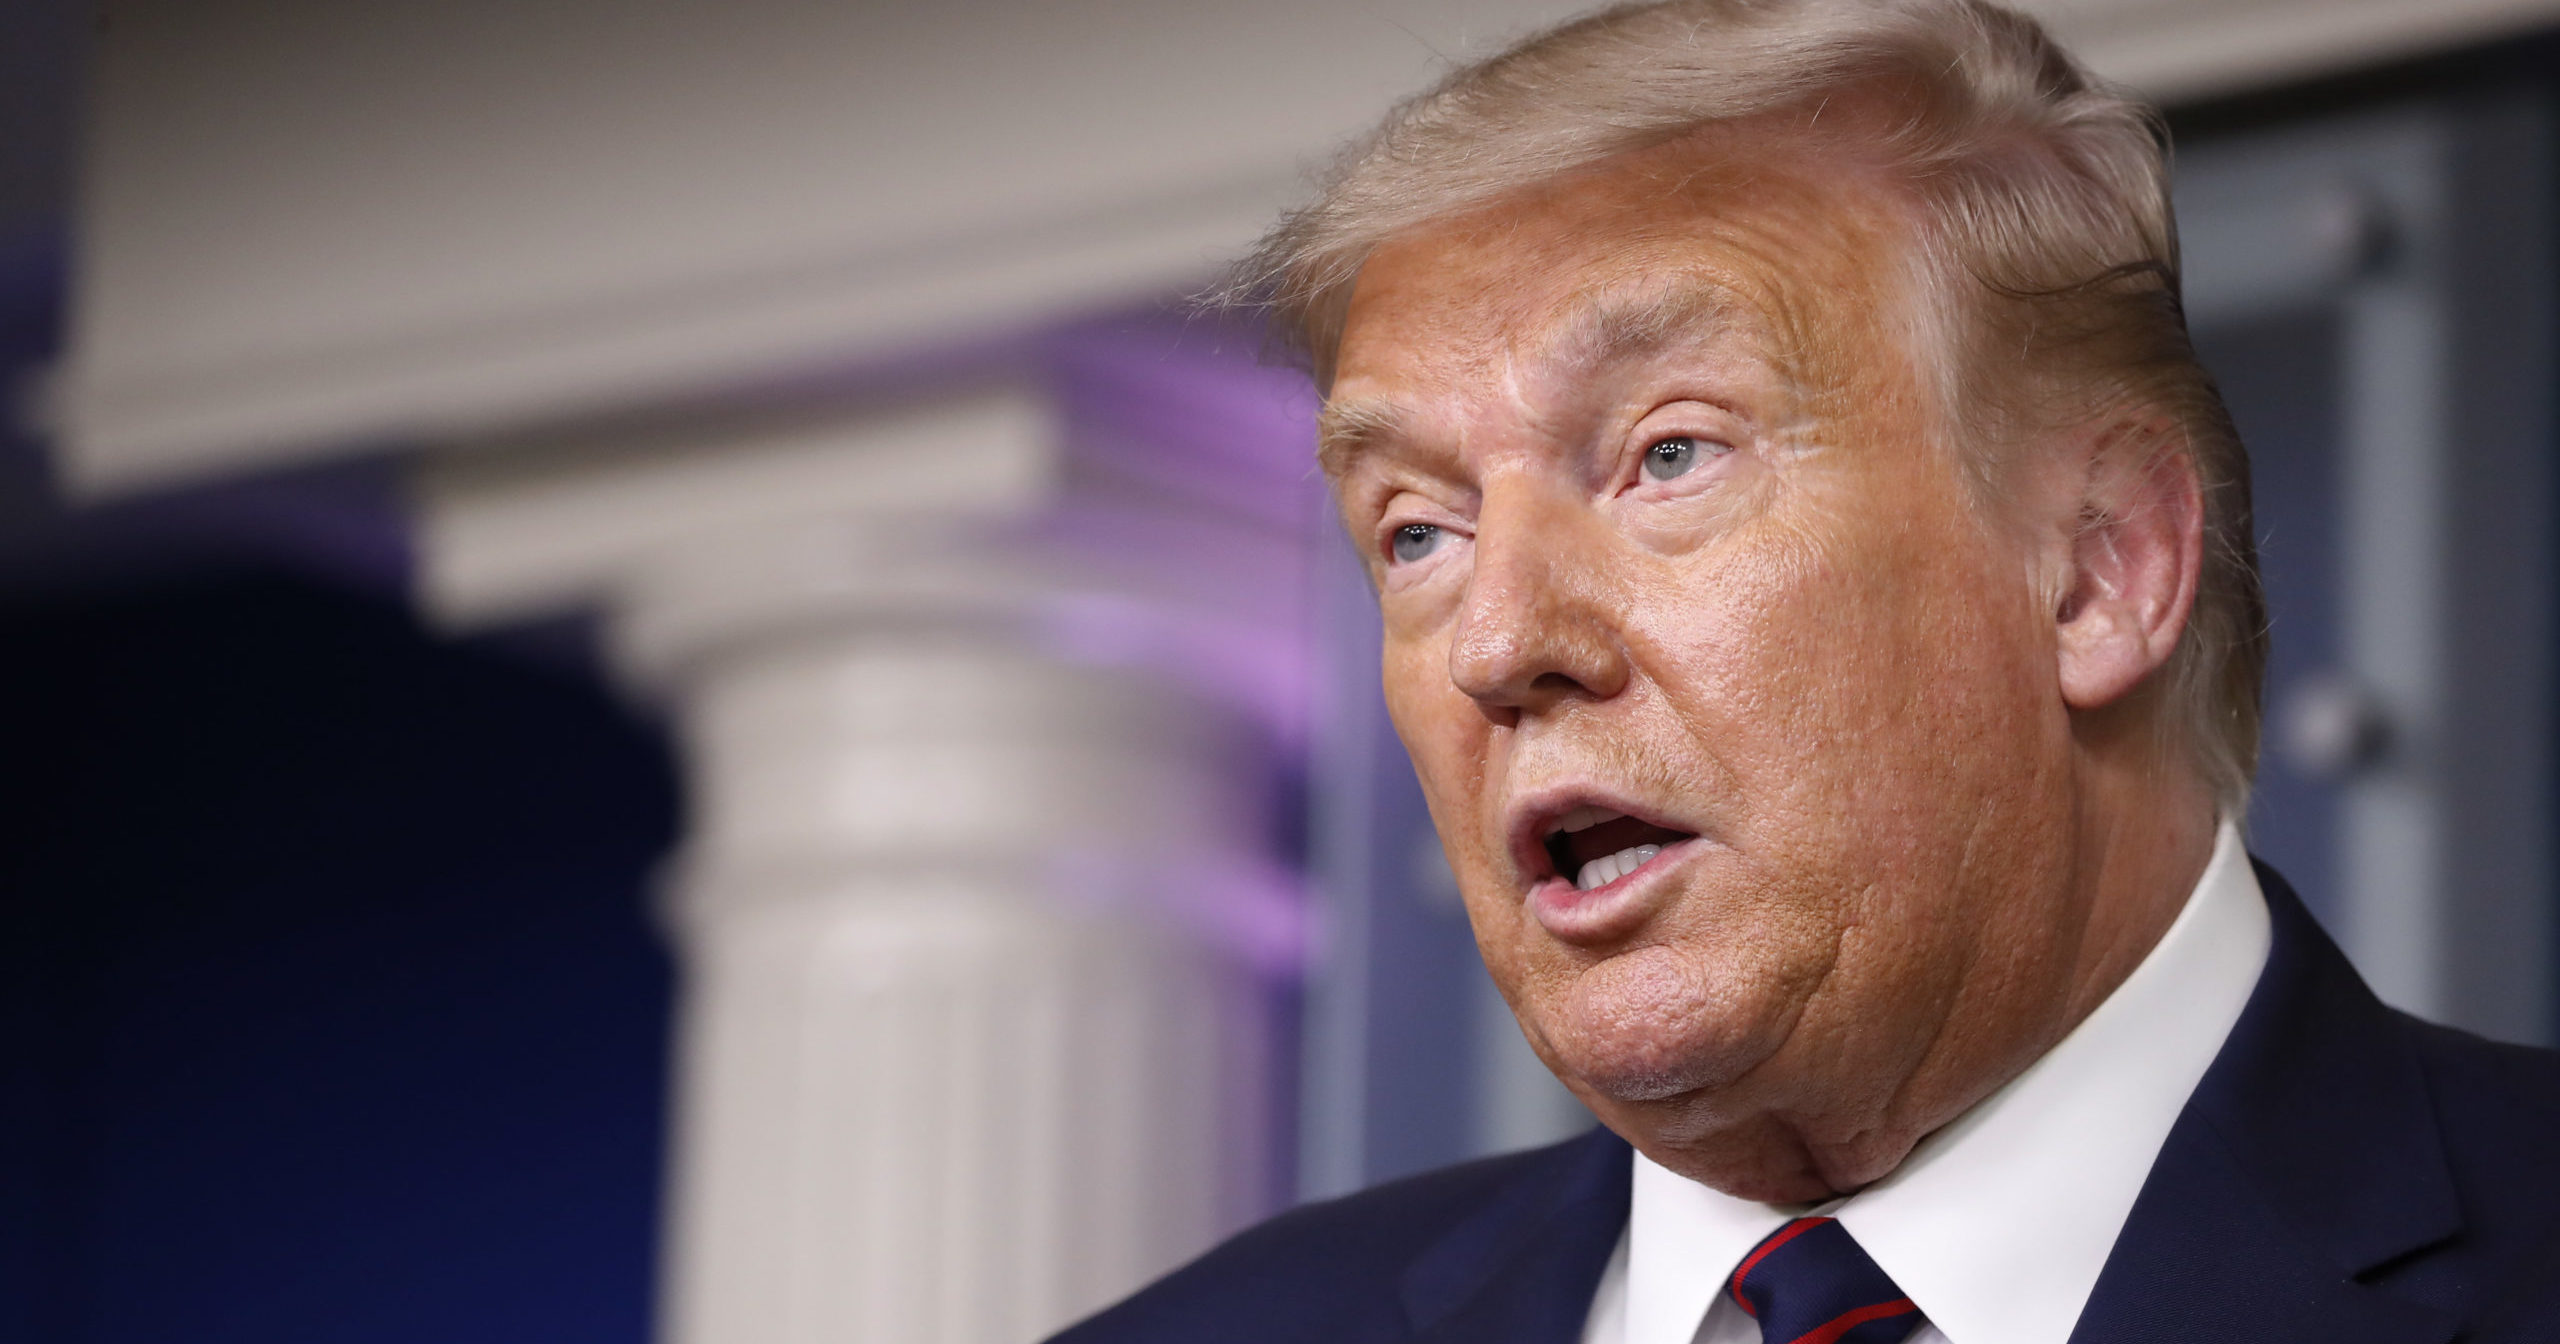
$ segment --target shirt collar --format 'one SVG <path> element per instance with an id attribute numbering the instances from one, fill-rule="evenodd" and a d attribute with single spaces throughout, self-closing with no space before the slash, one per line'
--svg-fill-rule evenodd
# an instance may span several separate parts
<path id="1" fill-rule="evenodd" d="M 2236 828 L 2225 822 L 2203 875 L 2177 919 L 2125 982 L 2045 1056 L 1957 1120 L 1929 1137 L 1887 1178 L 1828 1209 L 1952 1344 L 2059 1344 L 2068 1337 L 2170 1129 L 2240 1015 L 2264 965 L 2270 939 L 2269 914 Z M 1628 1341 L 1686 1344 L 1733 1266 L 1761 1239 L 1802 1210 L 1736 1199 L 1663 1169 L 1639 1153 L 1635 1159 L 1626 1264 Z"/>

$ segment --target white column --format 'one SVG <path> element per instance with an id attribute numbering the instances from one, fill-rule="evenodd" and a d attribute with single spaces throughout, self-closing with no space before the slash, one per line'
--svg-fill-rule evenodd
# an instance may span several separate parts
<path id="1" fill-rule="evenodd" d="M 673 1162 L 660 1337 L 675 1344 L 1027 1344 L 1169 1269 L 1254 1211 L 1266 1187 L 1264 1003 L 1254 971 L 1218 934 L 1221 885 L 1256 871 L 1257 799 L 1231 716 L 1147 667 L 1095 662 L 1059 631 L 1098 604 L 1142 622 L 1150 609 L 1133 595 L 1078 581 L 1005 530 L 1044 504 L 1017 399 L 1002 398 L 939 423 L 901 417 L 883 435 L 794 433 L 778 456 L 731 442 L 625 457 L 582 446 L 558 458 L 460 466 L 428 488 L 429 591 L 449 614 L 522 611 L 590 583 L 621 672 L 671 714 L 688 780 L 689 833 L 661 893 L 682 972 Z M 950 484 L 991 474 L 1014 484 L 973 500 Z M 654 501 L 651 527 L 632 532 L 633 500 Z"/>
<path id="2" fill-rule="evenodd" d="M 675 694 L 695 794 L 693 838 L 671 888 L 684 975 L 672 1253 L 664 1336 L 671 1344 L 1008 1344 L 1037 1338 L 1201 1249 L 1250 1193 L 1237 1188 L 1259 1127 L 1248 1086 L 1253 1003 L 1143 888 L 1177 881 L 1201 839 L 1228 829 L 1213 739 L 1185 721 L 1187 706 L 1136 678 L 1073 668 L 1008 647 L 1000 636 L 881 631 L 773 640 L 709 659 Z M 1191 856 L 1146 857 L 1166 837 L 1187 837 Z M 1093 873 L 1103 888 L 1077 891 L 1074 874 Z"/>

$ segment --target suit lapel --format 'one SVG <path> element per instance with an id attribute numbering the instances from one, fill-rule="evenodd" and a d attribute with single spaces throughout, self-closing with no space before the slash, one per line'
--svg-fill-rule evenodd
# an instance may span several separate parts
<path id="1" fill-rule="evenodd" d="M 2166 1339 L 2262 1344 L 2296 1340 L 2362 1344 L 2432 1344 L 2452 1337 L 2456 1322 L 2358 1281 L 2359 1275 L 2458 1235 L 2461 1220 L 2423 1073 L 2401 1020 L 2373 997 L 2279 876 L 2259 868 L 2274 927 L 2268 965 L 2234 1031 L 2171 1132 L 2072 1336 L 2072 1344 L 2114 1344 Z"/>
<path id="2" fill-rule="evenodd" d="M 1538 1180 L 1526 1181 L 1437 1241 L 1409 1267 L 1401 1286 L 1402 1301 L 1416 1341 L 1476 1344 L 1572 1344 L 1579 1339 L 1599 1279 L 1627 1221 L 1631 1184 L 1631 1148 L 1607 1130 L 1595 1130 L 1559 1152 L 1560 1160 Z"/>

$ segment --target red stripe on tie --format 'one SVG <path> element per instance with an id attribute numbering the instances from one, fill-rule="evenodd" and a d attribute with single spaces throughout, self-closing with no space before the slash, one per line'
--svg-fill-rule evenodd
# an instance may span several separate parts
<path id="1" fill-rule="evenodd" d="M 1835 1220 L 1828 1217 L 1811 1217 L 1794 1220 L 1762 1242 L 1737 1268 L 1730 1281 L 1730 1290 L 1737 1303 L 1747 1314 L 1756 1318 L 1756 1309 L 1742 1293 L 1742 1284 L 1750 1272 L 1768 1255 L 1796 1237 L 1816 1227 Z"/>
<path id="2" fill-rule="evenodd" d="M 1916 1304 L 1906 1297 L 1852 1310 L 1799 1337 L 1789 1344 L 1833 1344 L 1851 1329 L 1870 1321 L 1916 1311 Z"/>

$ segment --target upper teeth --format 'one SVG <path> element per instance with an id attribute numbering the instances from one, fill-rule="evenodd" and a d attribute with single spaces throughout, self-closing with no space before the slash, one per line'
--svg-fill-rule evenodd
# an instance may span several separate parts
<path id="1" fill-rule="evenodd" d="M 1660 852 L 1661 846 L 1646 844 L 1626 848 L 1584 864 L 1575 879 L 1576 889 L 1586 892 L 1614 881 L 1641 866 Z"/>
<path id="2" fill-rule="evenodd" d="M 1566 833 L 1578 832 L 1608 821 L 1619 819 L 1623 815 L 1611 810 L 1590 805 L 1585 805 L 1576 808 L 1559 819 L 1555 824 L 1555 831 Z"/>

